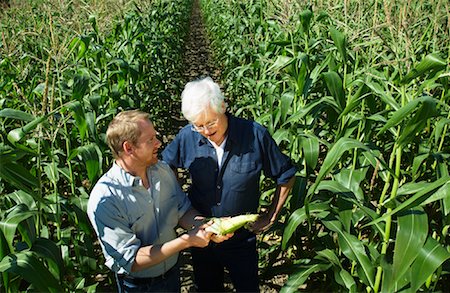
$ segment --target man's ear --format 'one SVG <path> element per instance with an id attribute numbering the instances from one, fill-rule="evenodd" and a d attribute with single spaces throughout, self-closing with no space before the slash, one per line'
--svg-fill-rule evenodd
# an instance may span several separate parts
<path id="1" fill-rule="evenodd" d="M 124 141 L 122 145 L 123 150 L 125 154 L 129 155 L 133 153 L 133 145 L 128 141 Z"/>

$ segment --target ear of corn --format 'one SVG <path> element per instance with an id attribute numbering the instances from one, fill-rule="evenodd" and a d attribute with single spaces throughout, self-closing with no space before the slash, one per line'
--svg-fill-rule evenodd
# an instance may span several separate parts
<path id="1" fill-rule="evenodd" d="M 219 235 L 224 235 L 235 231 L 249 223 L 257 221 L 258 215 L 256 214 L 249 214 L 247 215 L 241 215 L 233 217 L 227 218 L 210 218 L 213 222 L 212 225 L 205 228 L 205 231 L 213 233 Z"/>

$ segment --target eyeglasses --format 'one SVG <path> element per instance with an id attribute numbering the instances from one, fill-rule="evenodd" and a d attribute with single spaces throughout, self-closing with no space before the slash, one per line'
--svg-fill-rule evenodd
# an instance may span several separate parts
<path id="1" fill-rule="evenodd" d="M 216 126 L 219 120 L 219 118 L 216 118 L 216 119 L 208 123 L 203 126 L 198 126 L 194 124 L 192 124 L 192 129 L 195 131 L 199 132 L 203 132 L 208 129 L 208 130 Z"/>

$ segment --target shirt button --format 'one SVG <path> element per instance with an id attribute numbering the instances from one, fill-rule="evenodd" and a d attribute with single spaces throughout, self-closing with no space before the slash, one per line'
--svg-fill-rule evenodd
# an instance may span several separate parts
<path id="1" fill-rule="evenodd" d="M 217 189 L 219 189 L 220 191 L 221 187 L 220 185 L 219 185 L 217 185 Z"/>
<path id="2" fill-rule="evenodd" d="M 220 206 L 222 204 L 219 202 L 218 201 L 217 206 Z"/>

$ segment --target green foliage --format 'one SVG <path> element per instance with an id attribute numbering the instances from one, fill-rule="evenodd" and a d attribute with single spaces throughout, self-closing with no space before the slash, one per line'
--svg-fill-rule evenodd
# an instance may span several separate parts
<path id="1" fill-rule="evenodd" d="M 290 275 L 282 291 L 293 292 L 302 289 L 308 291 L 390 292 L 428 290 L 444 290 L 450 274 L 448 269 L 449 249 L 449 161 L 450 157 L 448 123 L 449 115 L 449 32 L 442 29 L 447 21 L 444 5 L 439 1 L 424 5 L 419 1 L 410 1 L 413 11 L 403 3 L 387 5 L 383 2 L 347 1 L 333 5 L 318 1 L 309 7 L 286 1 L 229 1 L 201 0 L 216 60 L 223 66 L 223 83 L 235 113 L 255 120 L 264 125 L 299 168 L 296 184 L 288 206 L 272 233 L 282 234 L 281 248 L 271 247 L 261 251 L 261 266 L 264 278 L 283 273 Z M 263 180 L 262 203 L 269 202 L 272 191 Z"/>
<path id="2" fill-rule="evenodd" d="M 0 138 L 0 268 L 2 275 L 0 286 L 1 292 L 36 291 L 61 292 L 111 290 L 114 284 L 99 283 L 95 275 L 109 276 L 110 272 L 106 267 L 93 230 L 85 213 L 89 190 L 111 163 L 111 156 L 104 139 L 106 128 L 113 115 L 124 109 L 139 108 L 152 114 L 156 127 L 169 128 L 173 98 L 181 87 L 181 55 L 191 4 L 188 0 L 170 1 L 112 1 L 34 1 L 14 4 L 1 15 L 2 40 L 0 46 L 0 125 L 2 130 Z"/>

